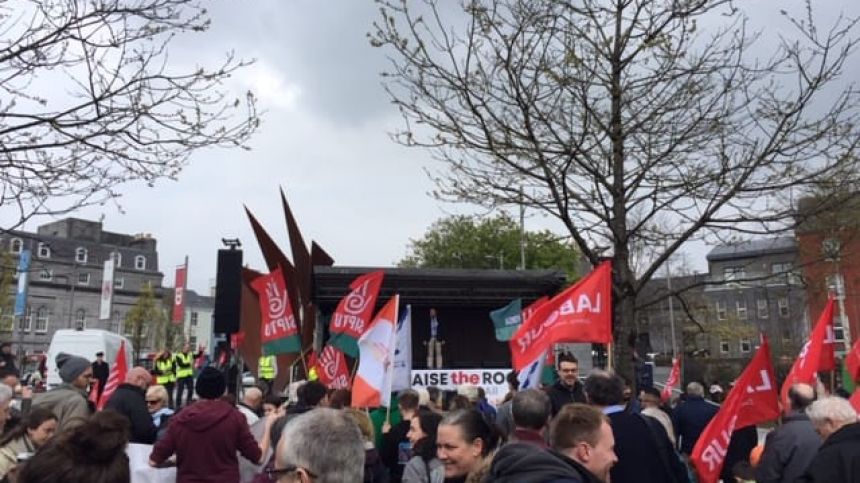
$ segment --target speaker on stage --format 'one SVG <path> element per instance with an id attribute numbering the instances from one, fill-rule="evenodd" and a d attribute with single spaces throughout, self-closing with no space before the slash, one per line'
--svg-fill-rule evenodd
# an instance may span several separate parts
<path id="1" fill-rule="evenodd" d="M 221 249 L 218 251 L 216 285 L 215 302 L 213 320 L 213 333 L 231 334 L 239 331 L 240 323 L 242 252 L 237 249 Z"/>

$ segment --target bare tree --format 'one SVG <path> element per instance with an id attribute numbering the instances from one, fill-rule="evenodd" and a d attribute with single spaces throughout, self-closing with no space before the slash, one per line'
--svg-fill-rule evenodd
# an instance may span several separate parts
<path id="1" fill-rule="evenodd" d="M 150 184 L 159 178 L 175 178 L 195 150 L 213 146 L 242 146 L 258 125 L 255 101 L 250 91 L 241 98 L 230 97 L 222 84 L 238 69 L 248 64 L 228 53 L 219 66 L 174 66 L 168 59 L 168 44 L 180 33 L 205 31 L 210 23 L 199 1 L 185 0 L 0 0 L 0 191 L 0 207 L 8 218 L 17 213 L 16 226 L 36 214 L 63 214 L 87 205 L 116 199 L 121 184 L 141 180 Z"/>
<path id="2" fill-rule="evenodd" d="M 434 174 L 439 198 L 492 206 L 523 203 L 559 219 L 586 258 L 596 264 L 604 249 L 614 260 L 616 341 L 627 340 L 635 319 L 636 295 L 670 255 L 692 240 L 776 233 L 792 229 L 796 221 L 791 199 L 824 181 L 854 188 L 858 175 L 858 93 L 853 87 L 839 88 L 840 75 L 858 41 L 853 36 L 857 19 L 842 18 L 826 32 L 816 28 L 810 6 L 797 18 L 783 12 L 783 18 L 796 34 L 778 39 L 773 54 L 762 60 L 751 49 L 759 35 L 748 31 L 748 18 L 728 0 L 466 0 L 457 13 L 441 8 L 436 1 L 402 2 L 381 0 L 381 17 L 370 34 L 371 44 L 385 48 L 391 57 L 391 69 L 383 74 L 389 94 L 405 118 L 405 127 L 393 135 L 401 144 L 431 149 L 447 168 Z M 647 256 L 638 270 L 633 271 L 631 248 L 637 247 Z M 619 343 L 619 367 L 629 368 L 630 348 Z"/>

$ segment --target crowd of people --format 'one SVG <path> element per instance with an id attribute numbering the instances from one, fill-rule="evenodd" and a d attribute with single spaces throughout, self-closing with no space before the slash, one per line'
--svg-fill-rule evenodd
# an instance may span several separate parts
<path id="1" fill-rule="evenodd" d="M 480 387 L 463 385 L 452 394 L 432 387 L 403 390 L 392 398 L 392 408 L 349 408 L 349 390 L 330 390 L 316 380 L 295 385 L 287 398 L 274 392 L 271 380 L 245 390 L 238 401 L 228 391 L 226 373 L 213 367 L 198 368 L 192 385 L 196 396 L 178 406 L 159 377 L 142 367 L 132 367 L 100 412 L 94 410 L 89 391 L 98 375 L 98 366 L 82 357 L 60 353 L 56 360 L 62 384 L 38 395 L 25 390 L 15 399 L 14 388 L 20 389 L 14 367 L 0 367 L 0 479 L 8 482 L 37 483 L 60 482 L 122 483 L 132 481 L 128 444 L 145 445 L 152 472 L 171 467 L 176 482 L 435 483 L 581 483 L 604 482 L 680 483 L 697 481 L 689 459 L 699 437 L 719 407 L 706 399 L 704 385 L 692 381 L 672 408 L 663 404 L 660 392 L 648 386 L 635 395 L 623 379 L 610 372 L 595 370 L 581 379 L 577 360 L 567 353 L 558 356 L 556 383 L 541 389 L 518 390 L 516 373 L 508 378 L 510 391 L 503 402 L 494 408 Z M 726 449 L 722 475 L 723 482 L 860 482 L 860 425 L 857 414 L 846 399 L 834 396 L 817 397 L 813 387 L 799 383 L 790 389 L 787 414 L 760 445 L 755 426 L 735 430 Z"/>

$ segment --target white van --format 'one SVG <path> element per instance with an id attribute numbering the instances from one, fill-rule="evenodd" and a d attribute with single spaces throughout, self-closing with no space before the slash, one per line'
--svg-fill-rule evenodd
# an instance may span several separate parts
<path id="1" fill-rule="evenodd" d="M 121 342 L 125 340 L 126 358 L 129 368 L 133 366 L 132 351 L 131 343 L 124 337 L 116 333 L 98 329 L 62 329 L 55 332 L 48 350 L 46 363 L 47 371 L 47 388 L 49 389 L 62 383 L 57 370 L 55 358 L 61 352 L 83 357 L 91 361 L 95 361 L 95 353 L 100 352 L 105 352 L 105 361 L 112 366 L 120 349 Z"/>

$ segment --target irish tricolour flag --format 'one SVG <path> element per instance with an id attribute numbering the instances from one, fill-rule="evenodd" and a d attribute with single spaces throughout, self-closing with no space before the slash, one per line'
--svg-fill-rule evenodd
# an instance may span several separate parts
<path id="1" fill-rule="evenodd" d="M 399 300 L 399 295 L 394 295 L 385 306 L 381 309 L 358 341 L 359 354 L 359 365 L 353 385 L 352 394 L 352 407 L 389 407 L 393 376 L 393 364 L 396 345 L 396 328 Z"/>

